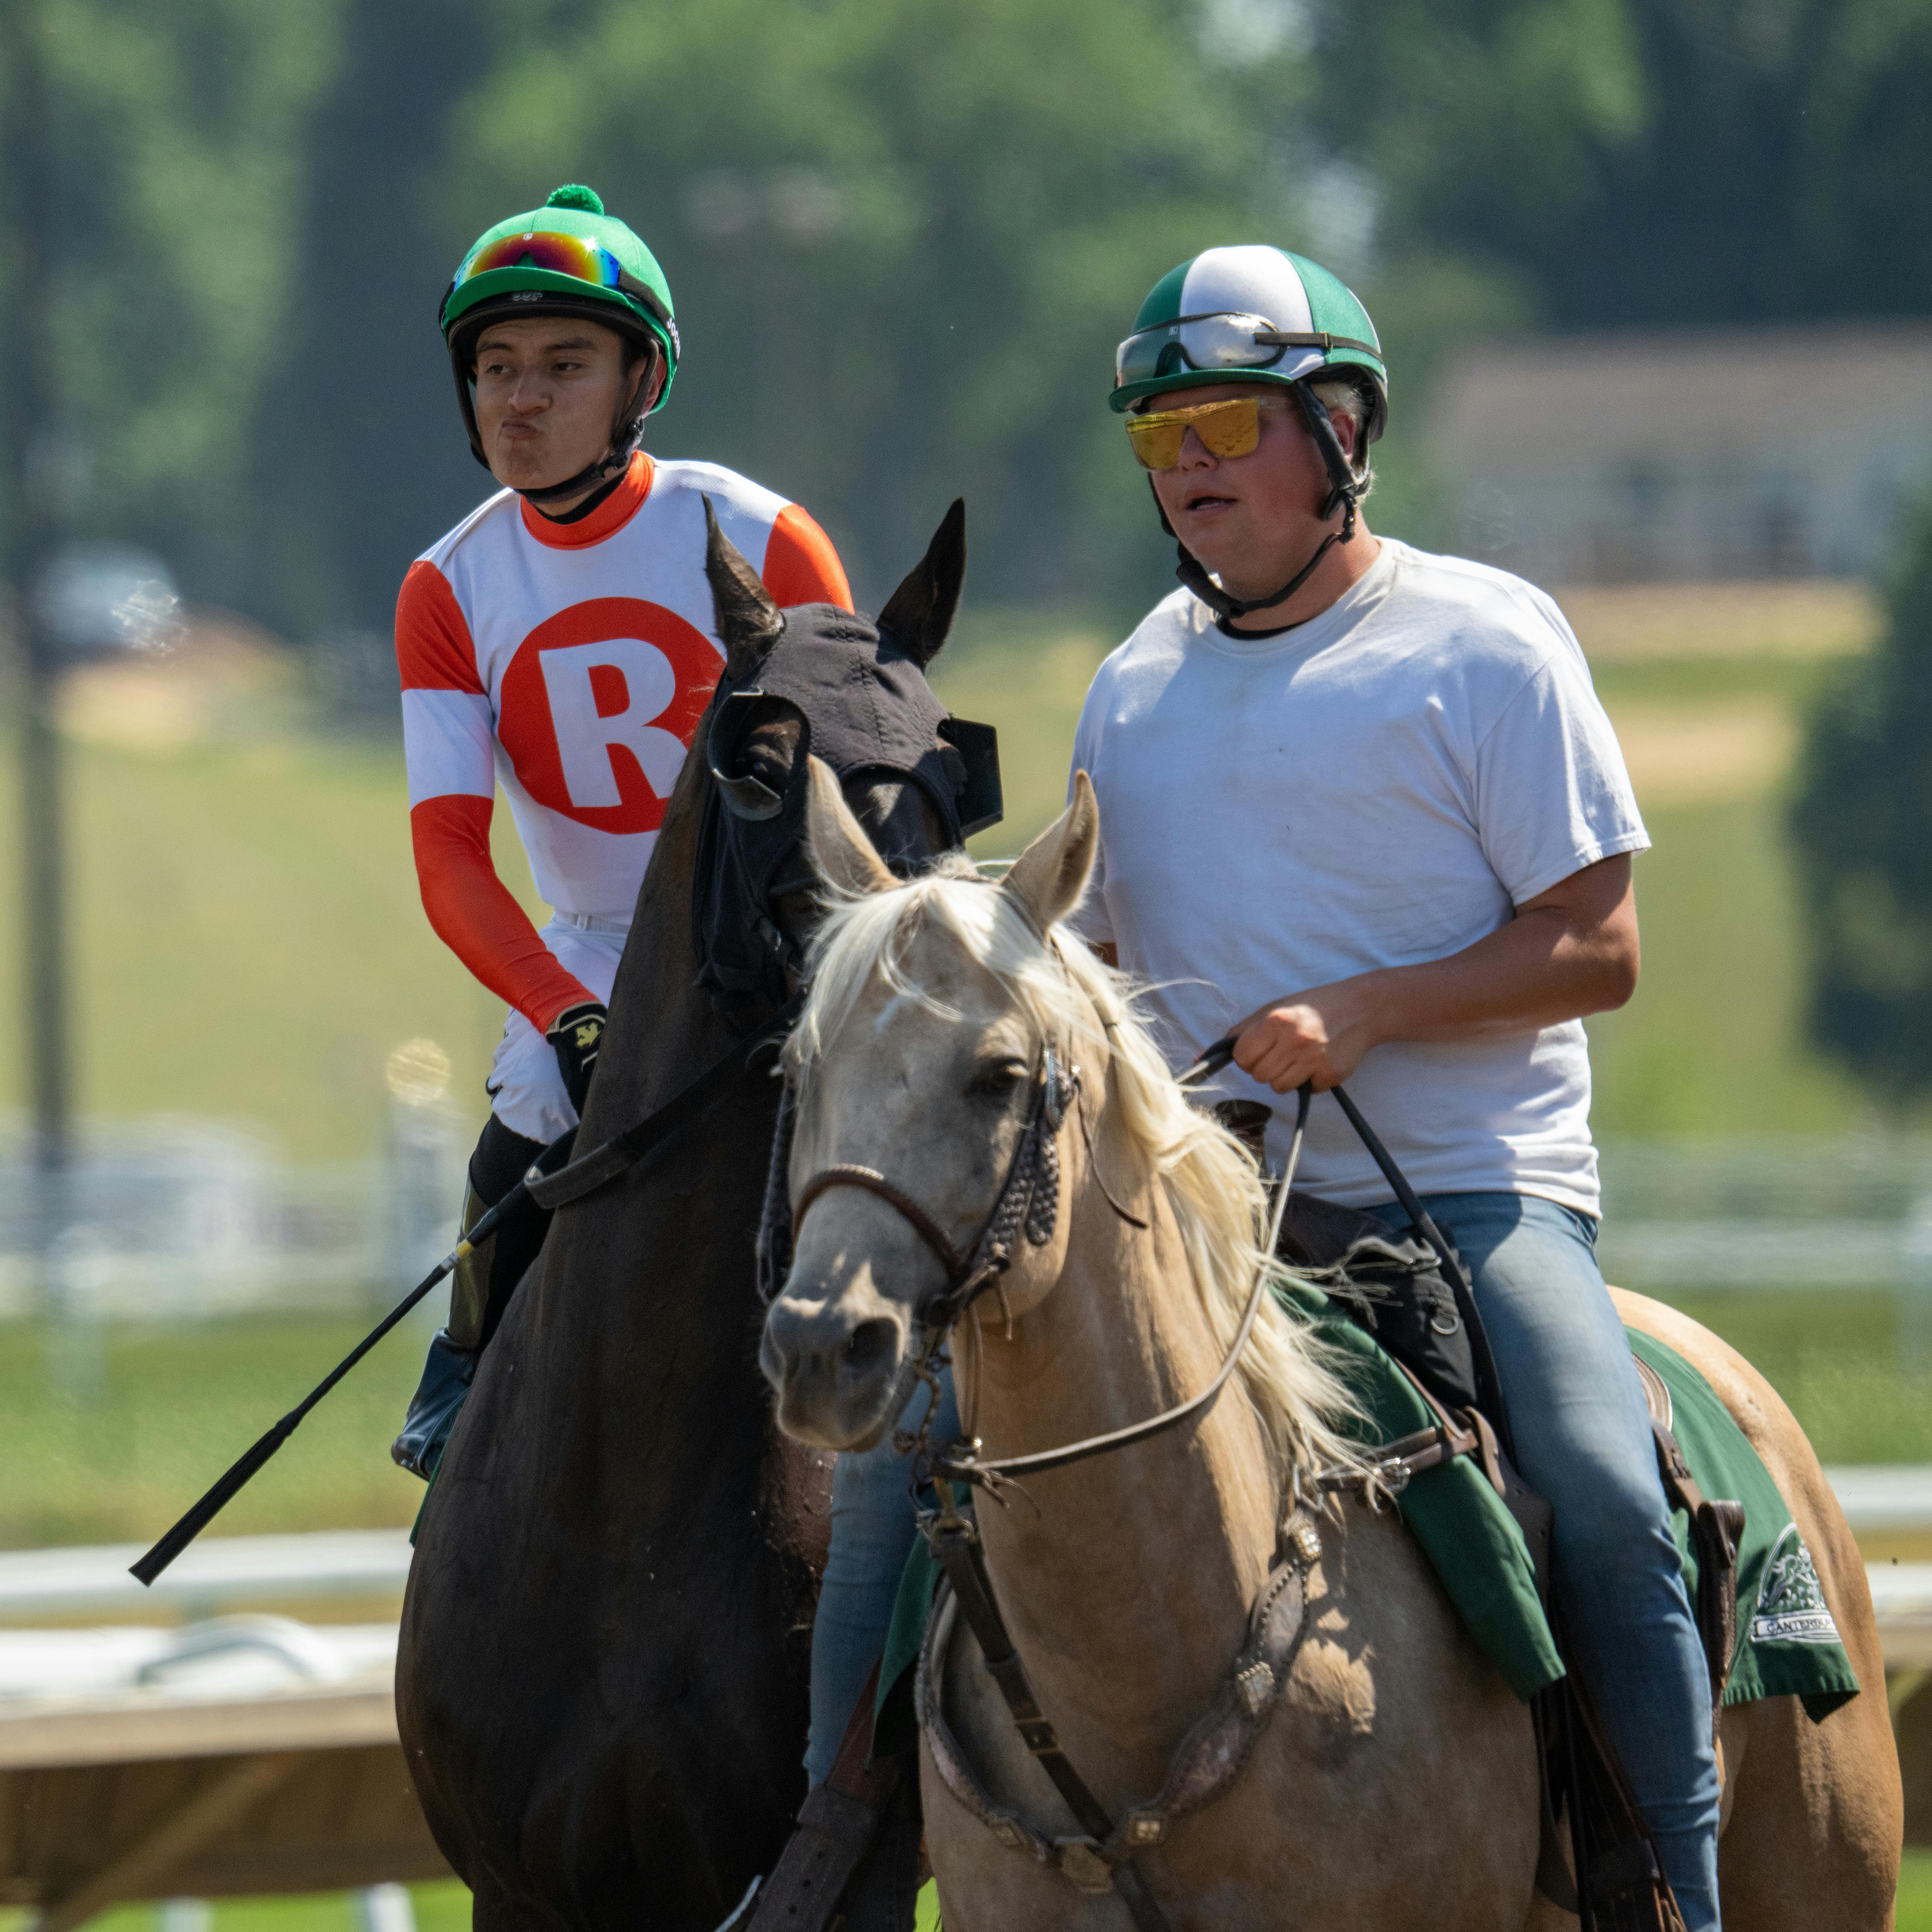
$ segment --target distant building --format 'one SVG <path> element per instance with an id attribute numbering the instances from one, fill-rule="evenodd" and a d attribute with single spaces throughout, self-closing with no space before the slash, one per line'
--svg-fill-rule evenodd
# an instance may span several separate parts
<path id="1" fill-rule="evenodd" d="M 1932 326 L 1799 327 L 1669 334 L 1630 334 L 1486 344 L 1453 362 L 1438 389 L 1432 441 L 1459 508 L 1461 548 L 1546 584 L 1868 576 L 1886 566 L 1904 509 L 1932 484 Z"/>

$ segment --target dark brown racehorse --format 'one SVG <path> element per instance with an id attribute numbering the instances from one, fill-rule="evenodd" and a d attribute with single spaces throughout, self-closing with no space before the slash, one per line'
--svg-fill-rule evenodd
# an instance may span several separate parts
<path id="1" fill-rule="evenodd" d="M 472 1891 L 478 1928 L 713 1928 L 775 1859 L 802 1792 L 810 1624 L 826 1542 L 830 1459 L 780 1437 L 760 1370 L 753 1246 L 779 1090 L 764 1056 L 724 1086 L 699 1120 L 598 1192 L 562 1209 L 484 1356 L 425 1507 L 404 1610 L 397 1682 L 400 1726 L 418 1795 L 439 1845 Z M 692 893 L 707 802 L 748 777 L 781 798 L 802 796 L 806 744 L 832 740 L 799 705 L 754 706 L 718 787 L 707 752 L 716 697 L 668 806 L 611 1000 L 610 1030 L 578 1142 L 582 1154 L 631 1124 L 727 1055 L 745 1029 L 702 988 Z M 887 606 L 868 650 L 892 674 L 868 688 L 924 694 L 915 716 L 939 714 L 922 675 L 949 627 L 964 568 L 963 520 L 956 505 L 922 562 Z M 843 794 L 880 851 L 904 867 L 953 844 L 958 819 L 904 772 L 874 766 L 840 772 Z M 752 686 L 781 626 L 834 621 L 822 606 L 780 617 L 754 576 L 714 529 L 709 558 L 728 687 Z M 782 878 L 768 915 L 789 940 L 802 940 L 813 902 Z"/>

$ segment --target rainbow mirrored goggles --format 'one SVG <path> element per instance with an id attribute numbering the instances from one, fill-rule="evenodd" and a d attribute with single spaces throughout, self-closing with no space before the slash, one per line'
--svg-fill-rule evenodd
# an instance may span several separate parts
<path id="1" fill-rule="evenodd" d="M 1230 312 L 1185 316 L 1137 332 L 1118 344 L 1116 353 L 1116 387 L 1190 370 L 1205 372 L 1274 368 L 1291 348 L 1320 348 L 1326 356 L 1338 348 L 1364 351 L 1379 357 L 1382 352 L 1376 344 L 1322 332 L 1282 331 L 1265 318 L 1252 314 Z"/>
<path id="2" fill-rule="evenodd" d="M 1286 394 L 1276 396 L 1244 395 L 1171 410 L 1128 416 L 1125 425 L 1134 452 L 1142 466 L 1152 471 L 1170 470 L 1178 464 L 1186 434 L 1192 428 L 1205 448 L 1216 458 L 1232 458 L 1250 454 L 1258 445 L 1262 412 L 1278 412 L 1290 405 Z"/>
<path id="3" fill-rule="evenodd" d="M 670 319 L 661 298 L 645 284 L 628 272 L 613 253 L 584 237 L 560 231 L 538 230 L 502 237 L 479 249 L 459 268 L 452 285 L 452 293 L 483 274 L 503 269 L 530 268 L 560 274 L 622 295 L 640 303 L 652 316 L 668 326 Z"/>

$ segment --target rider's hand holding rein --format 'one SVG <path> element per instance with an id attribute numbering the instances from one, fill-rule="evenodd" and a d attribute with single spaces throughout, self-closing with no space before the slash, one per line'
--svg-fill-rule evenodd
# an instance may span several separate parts
<path id="1" fill-rule="evenodd" d="M 1245 1018 L 1236 1030 L 1235 1062 L 1253 1078 L 1286 1095 L 1309 1080 L 1322 1092 L 1350 1078 L 1371 1048 L 1386 1042 L 1445 1042 L 1520 1035 L 1624 1005 L 1635 990 L 1640 960 L 1630 856 L 1622 854 L 1584 868 L 1516 908 L 1514 919 L 1466 949 L 1439 961 L 1375 970 L 1273 1000 Z"/>

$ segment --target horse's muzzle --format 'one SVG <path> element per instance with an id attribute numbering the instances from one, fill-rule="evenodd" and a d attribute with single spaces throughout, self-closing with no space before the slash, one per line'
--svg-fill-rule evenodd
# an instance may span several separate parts
<path id="1" fill-rule="evenodd" d="M 838 1287 L 814 1282 L 795 1267 L 791 1281 L 766 1314 L 760 1364 L 776 1394 L 778 1420 L 788 1435 L 815 1445 L 844 1451 L 873 1447 L 895 1419 L 892 1407 L 910 1338 L 906 1309 L 878 1292 L 867 1268 Z"/>

